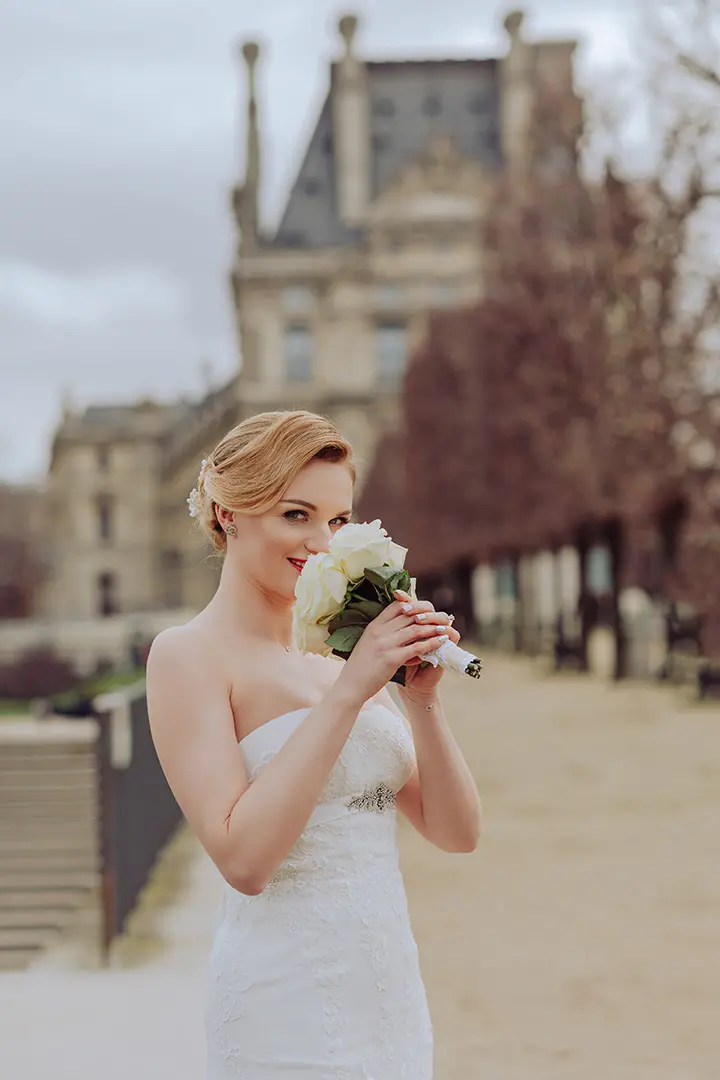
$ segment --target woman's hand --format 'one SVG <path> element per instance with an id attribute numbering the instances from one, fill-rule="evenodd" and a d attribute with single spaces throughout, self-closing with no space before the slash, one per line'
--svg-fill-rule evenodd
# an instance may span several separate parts
<path id="1" fill-rule="evenodd" d="M 425 620 L 416 618 L 416 613 L 433 606 L 414 603 L 405 593 L 397 592 L 398 601 L 391 604 L 369 623 L 347 660 L 338 681 L 349 687 L 352 696 L 363 703 L 378 693 L 392 678 L 398 669 L 409 664 L 420 663 L 423 657 L 437 648 L 444 634 L 457 634 L 447 626 L 447 616 L 442 620 L 428 616 Z M 405 609 L 412 604 L 412 610 Z M 418 670 L 411 666 L 410 671 Z"/>
<path id="2" fill-rule="evenodd" d="M 430 702 L 435 696 L 439 684 L 445 672 L 441 665 L 421 667 L 424 656 L 419 655 L 406 661 L 406 679 L 405 686 L 399 686 L 398 691 L 402 699 L 416 703 Z M 456 644 L 460 641 L 460 635 L 452 626 L 453 616 L 443 612 L 437 612 L 431 602 L 414 600 L 407 594 L 399 590 L 394 595 L 404 608 L 411 605 L 411 611 L 406 614 L 419 626 L 442 627 L 442 633 L 447 635 L 452 642 Z"/>

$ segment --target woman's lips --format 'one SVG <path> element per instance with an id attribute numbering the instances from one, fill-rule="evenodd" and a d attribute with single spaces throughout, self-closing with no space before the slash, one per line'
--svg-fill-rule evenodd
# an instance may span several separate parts
<path id="1" fill-rule="evenodd" d="M 289 559 L 288 561 L 300 572 L 301 572 L 306 560 L 299 560 Z"/>

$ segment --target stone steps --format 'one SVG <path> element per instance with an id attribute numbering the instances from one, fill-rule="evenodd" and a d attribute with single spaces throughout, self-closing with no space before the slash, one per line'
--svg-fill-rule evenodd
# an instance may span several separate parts
<path id="1" fill-rule="evenodd" d="M 78 903 L 78 898 L 84 895 L 85 889 L 73 886 L 37 890 L 25 888 L 9 889 L 0 889 L 0 911 L 25 911 L 31 909 L 76 910 Z"/>
<path id="2" fill-rule="evenodd" d="M 40 950 L 46 948 L 57 939 L 63 927 L 54 924 L 47 920 L 45 925 L 25 927 L 0 926 L 0 966 L 3 961 L 3 953 L 11 953 L 19 951 Z"/>
<path id="3" fill-rule="evenodd" d="M 19 868 L 0 868 L 0 892 L 27 889 L 39 890 L 64 888 L 91 889 L 97 882 L 97 871 L 82 868 L 72 869 L 64 866 L 48 867 L 43 864 L 35 864 Z"/>
<path id="4" fill-rule="evenodd" d="M 96 725 L 69 721 L 14 721 L 0 726 L 0 971 L 21 970 L 35 963 L 48 947 L 58 945 L 89 904 L 97 905 L 99 893 L 98 791 L 95 757 Z"/>
<path id="5" fill-rule="evenodd" d="M 20 943 L 14 946 L 0 947 L 0 972 L 17 972 L 27 970 L 42 952 L 42 947 L 39 943 L 25 944 Z"/>

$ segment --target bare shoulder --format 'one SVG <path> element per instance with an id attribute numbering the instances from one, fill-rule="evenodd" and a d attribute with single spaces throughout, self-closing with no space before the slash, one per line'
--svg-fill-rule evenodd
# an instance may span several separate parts
<path id="1" fill-rule="evenodd" d="M 153 641 L 148 657 L 146 678 L 148 705 L 151 727 L 155 728 L 163 723 L 163 718 L 170 715 L 176 718 L 188 710 L 177 708 L 181 704 L 188 705 L 213 697 L 218 690 L 221 695 L 226 688 L 226 681 L 222 667 L 205 634 L 192 622 L 169 628 L 160 632 Z"/>
<path id="2" fill-rule="evenodd" d="M 148 676 L 160 670 L 166 665 L 187 656 L 193 642 L 197 635 L 193 634 L 188 624 L 166 628 L 158 633 L 152 643 L 149 651 L 147 664 Z"/>

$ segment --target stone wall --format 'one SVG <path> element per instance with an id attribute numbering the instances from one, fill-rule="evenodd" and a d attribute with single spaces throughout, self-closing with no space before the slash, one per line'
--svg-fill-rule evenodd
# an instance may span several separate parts
<path id="1" fill-rule="evenodd" d="M 106 618 L 70 619 L 55 620 L 40 618 L 18 621 L 0 621 L 0 663 L 11 662 L 36 649 L 50 647 L 62 658 L 71 662 L 82 675 L 91 673 L 99 662 L 108 662 L 115 666 L 128 664 L 134 640 L 149 642 L 164 628 L 185 623 L 196 613 L 190 609 L 177 609 L 172 611 L 147 612 L 133 615 L 120 615 Z"/>

